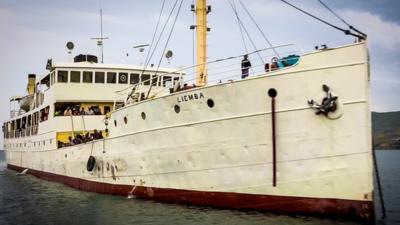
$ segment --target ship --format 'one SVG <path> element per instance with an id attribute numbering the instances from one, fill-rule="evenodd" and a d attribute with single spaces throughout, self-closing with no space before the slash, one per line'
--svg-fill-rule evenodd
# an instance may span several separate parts
<path id="1" fill-rule="evenodd" d="M 27 95 L 11 97 L 21 106 L 11 111 L 10 119 L 3 124 L 4 146 L 8 168 L 47 180 L 54 181 L 85 191 L 150 199 L 162 202 L 231 209 L 358 219 L 374 221 L 372 147 L 371 133 L 369 57 L 366 38 L 359 38 L 356 43 L 335 47 L 324 47 L 305 54 L 291 54 L 279 57 L 271 57 L 267 64 L 252 65 L 251 69 L 256 71 L 248 76 L 249 69 L 239 66 L 244 55 L 251 57 L 261 50 L 207 63 L 207 14 L 210 9 L 204 0 L 198 0 L 193 9 L 197 16 L 197 63 L 193 68 L 196 72 L 195 85 L 184 85 L 185 68 L 167 69 L 98 63 L 81 56 L 72 63 L 48 62 L 49 72 L 37 80 L 33 73 L 28 76 Z M 236 77 L 210 82 L 211 72 L 235 64 L 228 69 Z M 262 49 L 270 57 L 284 45 Z M 217 62 L 225 65 L 213 67 Z"/>

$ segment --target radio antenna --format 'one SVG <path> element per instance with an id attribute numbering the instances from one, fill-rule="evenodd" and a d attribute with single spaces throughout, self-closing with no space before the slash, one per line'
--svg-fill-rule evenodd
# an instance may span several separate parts
<path id="1" fill-rule="evenodd" d="M 95 40 L 97 40 L 97 45 L 99 48 L 100 58 L 101 63 L 105 62 L 104 61 L 103 41 L 103 40 L 108 39 L 108 37 L 104 37 L 103 34 L 103 22 L 102 11 L 102 7 L 101 0 L 99 0 L 100 16 L 100 37 L 95 37 L 90 39 Z"/>

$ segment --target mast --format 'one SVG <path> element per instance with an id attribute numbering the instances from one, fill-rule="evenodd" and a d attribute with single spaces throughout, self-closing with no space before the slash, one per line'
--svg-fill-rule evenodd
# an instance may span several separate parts
<path id="1" fill-rule="evenodd" d="M 103 34 L 103 24 L 102 9 L 101 0 L 99 1 L 100 9 L 100 37 L 90 38 L 93 40 L 97 40 L 97 44 L 99 48 L 100 60 L 101 63 L 105 62 L 104 61 L 103 41 L 104 40 L 108 39 L 108 37 L 104 37 Z"/>
<path id="2" fill-rule="evenodd" d="M 197 6 L 195 10 L 197 23 L 197 55 L 196 78 L 196 86 L 202 86 L 206 85 L 207 81 L 207 63 L 206 65 L 207 59 L 207 31 L 209 31 L 209 28 L 207 28 L 207 14 L 211 11 L 211 7 L 206 5 L 206 0 L 197 0 Z"/>

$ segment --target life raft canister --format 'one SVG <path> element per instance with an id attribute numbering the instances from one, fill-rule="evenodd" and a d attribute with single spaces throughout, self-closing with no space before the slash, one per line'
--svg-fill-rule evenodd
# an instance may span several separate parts
<path id="1" fill-rule="evenodd" d="M 87 169 L 89 172 L 93 171 L 93 170 L 95 166 L 96 161 L 94 156 L 89 156 L 87 163 Z"/>

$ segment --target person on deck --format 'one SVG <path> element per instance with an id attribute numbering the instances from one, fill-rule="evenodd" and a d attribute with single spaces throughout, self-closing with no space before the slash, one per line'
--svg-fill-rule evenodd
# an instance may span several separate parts
<path id="1" fill-rule="evenodd" d="M 249 68 L 251 67 L 251 63 L 248 59 L 248 55 L 244 55 L 244 57 L 241 63 L 242 76 L 240 77 L 243 79 L 247 77 L 248 77 L 249 73 Z"/>
<path id="2" fill-rule="evenodd" d="M 72 115 L 72 111 L 71 111 L 70 107 L 66 107 L 68 108 L 64 111 L 63 115 L 66 116 L 71 116 Z"/>

